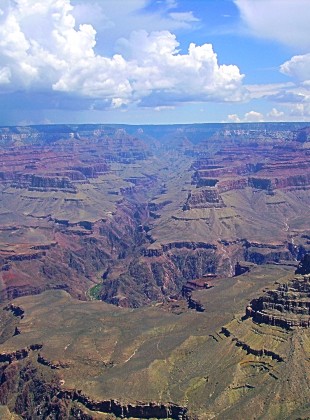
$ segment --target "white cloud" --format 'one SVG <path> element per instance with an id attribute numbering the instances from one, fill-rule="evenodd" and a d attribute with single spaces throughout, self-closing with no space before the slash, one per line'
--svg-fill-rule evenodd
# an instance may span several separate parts
<path id="1" fill-rule="evenodd" d="M 291 106 L 290 111 L 290 115 L 296 119 L 300 120 L 309 121 L 310 113 L 310 103 L 306 103 L 308 104 L 295 104 Z"/>
<path id="2" fill-rule="evenodd" d="M 267 115 L 268 118 L 274 121 L 276 121 L 283 120 L 284 116 L 285 115 L 283 111 L 280 111 L 275 108 L 272 108 L 272 109 Z"/>
<path id="3" fill-rule="evenodd" d="M 2 67 L 4 68 L 0 68 L 0 85 L 3 84 L 1 85 L 9 84 L 11 80 L 11 72 L 9 68 L 7 67 Z"/>
<path id="4" fill-rule="evenodd" d="M 178 6 L 178 4 L 176 0 L 165 0 L 166 5 L 167 9 L 171 9 L 179 7 Z"/>
<path id="5" fill-rule="evenodd" d="M 59 74 L 68 68 L 73 67 L 74 63 L 94 57 L 95 31 L 91 25 L 80 25 L 79 31 L 75 29 L 75 22 L 71 12 L 72 8 L 68 0 L 59 0 L 55 2 L 51 0 L 47 0 L 43 3 L 36 0 L 17 0 L 7 11 L 7 16 L 0 28 L 0 63 L 9 68 L 12 75 L 12 82 L 16 89 L 28 86 L 40 85 L 45 86 L 57 80 Z"/>
<path id="6" fill-rule="evenodd" d="M 200 20 L 194 16 L 192 11 L 188 12 L 173 12 L 168 15 L 174 20 L 181 22 L 197 22 Z"/>
<path id="7" fill-rule="evenodd" d="M 229 114 L 227 117 L 228 121 L 231 122 L 237 123 L 250 122 L 263 122 L 265 121 L 264 116 L 262 113 L 255 111 L 252 110 L 244 114 L 243 118 L 236 114 Z"/>
<path id="8" fill-rule="evenodd" d="M 77 25 L 78 24 L 83 23 L 87 23 L 99 28 L 102 30 L 106 30 L 110 32 L 115 28 L 115 22 L 104 13 L 103 4 L 98 1 L 88 1 L 87 3 L 83 2 L 76 2 L 75 0 L 71 0 L 71 4 L 73 4 L 72 14 L 75 19 Z"/>
<path id="9" fill-rule="evenodd" d="M 244 121 L 249 122 L 264 122 L 264 117 L 262 113 L 254 111 L 250 111 L 250 112 L 245 113 L 244 117 Z"/>
<path id="10" fill-rule="evenodd" d="M 149 32 L 167 30 L 174 32 L 187 30 L 197 25 L 198 19 L 192 11 L 178 11 L 178 2 L 173 0 L 160 0 L 151 2 L 150 0 L 71 0 L 71 3 L 75 6 L 72 13 L 76 20 L 77 24 L 85 23 L 89 23 L 96 27 L 100 39 L 95 49 L 101 54 L 112 54 L 115 44 L 119 38 L 128 38 L 132 31 L 146 30 Z M 101 38 L 105 42 L 100 42 Z"/>
<path id="11" fill-rule="evenodd" d="M 285 107 L 285 114 L 288 118 L 290 114 L 288 110 L 290 106 L 294 106 L 296 104 L 305 104 L 310 103 L 310 80 L 298 82 L 296 74 L 295 79 L 297 81 L 288 83 L 253 85 L 246 85 L 249 95 L 251 99 L 265 99 L 272 102 Z M 290 75 L 293 77 L 293 71 L 290 61 L 290 69 L 292 72 Z M 288 72 L 289 66 L 286 66 L 287 75 L 289 75 L 289 70 Z M 282 119 L 284 119 L 283 116 L 278 116 Z"/>
<path id="12" fill-rule="evenodd" d="M 292 81 L 285 83 L 250 85 L 245 86 L 249 93 L 249 97 L 252 99 L 264 99 L 285 105 L 302 104 L 306 104 L 310 102 L 310 53 L 307 54 L 294 56 L 289 60 L 282 64 L 279 69 L 282 73 L 290 77 Z"/>
<path id="13" fill-rule="evenodd" d="M 255 86 L 247 86 L 248 89 L 252 98 L 264 98 L 284 106 L 285 108 L 285 115 L 288 120 L 292 117 L 302 120 L 309 116 L 310 92 L 310 54 L 294 56 L 280 66 L 280 71 L 284 74 L 292 78 L 293 82 L 282 84 Z M 274 117 L 282 120 L 284 119 L 284 115 L 268 114 L 267 117 Z"/>
<path id="14" fill-rule="evenodd" d="M 275 40 L 284 44 L 296 47 L 298 51 L 305 52 L 310 48 L 309 26 L 310 14 L 309 0 L 234 0 L 240 11 L 241 16 L 243 20 L 254 35 L 265 38 Z"/>
<path id="15" fill-rule="evenodd" d="M 246 92 L 242 85 L 243 76 L 236 65 L 219 65 L 211 44 L 198 45 L 190 44 L 187 54 L 180 54 L 178 49 L 179 45 L 174 34 L 168 31 L 156 31 L 149 33 L 143 30 L 133 32 L 127 40 L 123 39 L 121 43 L 124 55 L 116 54 L 110 57 L 96 53 L 96 31 L 91 24 L 80 24 L 77 29 L 70 0 L 17 0 L 5 11 L 6 15 L 0 29 L 0 82 L 10 84 L 12 90 L 27 88 L 31 90 L 43 89 L 76 94 L 84 97 L 108 100 L 112 107 L 121 107 L 133 102 L 138 103 L 149 96 L 153 97 L 154 106 L 169 106 L 176 102 L 191 101 L 240 101 L 246 97 Z M 182 19 L 194 19 L 193 14 L 185 14 Z M 146 3 L 140 0 L 140 5 Z M 137 6 L 138 0 L 133 1 Z"/>
<path id="16" fill-rule="evenodd" d="M 300 91 L 298 88 L 294 87 L 295 88 L 285 90 L 281 90 L 275 94 L 268 96 L 267 98 L 272 101 L 279 103 L 289 104 L 292 103 L 301 103 L 305 102 L 309 99 L 309 95 L 308 95 L 304 92 Z"/>
<path id="17" fill-rule="evenodd" d="M 229 122 L 240 123 L 241 121 L 241 120 L 237 114 L 229 114 L 228 116 L 228 120 Z"/>
<path id="18" fill-rule="evenodd" d="M 235 114 L 228 114 L 226 122 L 240 123 L 253 122 L 264 122 L 287 121 L 308 121 L 310 116 L 310 103 L 301 104 L 297 103 L 295 104 L 285 104 L 282 111 L 274 107 L 269 112 L 263 113 L 255 111 L 251 111 L 247 112 L 242 116 Z"/>
<path id="19" fill-rule="evenodd" d="M 271 96 L 276 95 L 284 90 L 287 90 L 295 87 L 295 84 L 291 82 L 287 82 L 289 83 L 284 83 L 262 84 L 257 84 L 247 85 L 245 86 L 249 93 L 249 96 L 253 99 L 258 99 Z"/>
<path id="20" fill-rule="evenodd" d="M 153 109 L 158 112 L 162 111 L 171 110 L 175 109 L 175 107 L 173 106 L 158 106 Z"/>
<path id="21" fill-rule="evenodd" d="M 310 53 L 307 54 L 294 56 L 288 61 L 287 61 L 281 65 L 280 70 L 283 73 L 296 79 L 297 81 L 306 82 L 307 86 L 310 82 Z"/>

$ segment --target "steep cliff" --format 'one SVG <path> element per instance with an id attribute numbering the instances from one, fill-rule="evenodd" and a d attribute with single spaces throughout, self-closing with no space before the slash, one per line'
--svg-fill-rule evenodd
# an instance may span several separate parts
<path id="1" fill-rule="evenodd" d="M 255 322 L 278 326 L 289 329 L 293 327 L 297 327 L 310 328 L 310 277 L 309 254 L 307 254 L 302 260 L 296 272 L 299 276 L 285 284 L 281 284 L 276 290 L 269 290 L 264 295 L 257 299 L 252 300 L 250 304 L 246 309 L 246 316 L 251 317 Z"/>

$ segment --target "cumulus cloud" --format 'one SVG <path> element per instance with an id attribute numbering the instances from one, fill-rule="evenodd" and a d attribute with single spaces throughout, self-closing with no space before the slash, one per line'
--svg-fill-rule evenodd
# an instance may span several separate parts
<path id="1" fill-rule="evenodd" d="M 285 114 L 284 113 L 283 111 L 280 111 L 275 108 L 273 108 L 267 115 L 268 118 L 274 121 L 278 121 L 283 119 Z"/>
<path id="2" fill-rule="evenodd" d="M 231 114 L 227 116 L 226 122 L 242 123 L 251 122 L 264 122 L 299 121 L 303 121 L 308 122 L 310 117 L 310 102 L 303 103 L 284 104 L 282 110 L 276 108 L 272 108 L 270 112 L 263 113 L 255 111 L 250 111 L 241 116 L 237 114 Z"/>
<path id="3" fill-rule="evenodd" d="M 229 122 L 239 123 L 252 122 L 264 122 L 264 118 L 263 114 L 260 113 L 255 111 L 250 111 L 246 113 L 241 117 L 237 114 L 229 114 L 228 117 L 227 116 Z"/>
<path id="4" fill-rule="evenodd" d="M 283 73 L 289 76 L 294 78 L 298 81 L 302 82 L 306 82 L 307 86 L 310 82 L 310 53 L 303 55 L 298 55 L 294 56 L 288 61 L 287 61 L 281 65 L 280 70 Z"/>
<path id="5" fill-rule="evenodd" d="M 264 121 L 264 117 L 262 113 L 254 111 L 250 111 L 250 112 L 245 113 L 244 117 L 244 121 L 247 122 L 262 122 Z"/>
<path id="6" fill-rule="evenodd" d="M 74 66 L 76 62 L 85 61 L 94 57 L 95 31 L 90 25 L 81 25 L 76 31 L 74 18 L 71 14 L 72 7 L 69 1 L 65 0 L 40 2 L 35 0 L 18 0 L 7 7 L 5 19 L 0 27 L 0 63 L 6 67 L 11 73 L 12 88 L 16 89 L 35 86 L 49 87 L 51 83 L 55 82 L 61 73 Z"/>
<path id="7" fill-rule="evenodd" d="M 291 78 L 291 81 L 285 83 L 250 85 L 246 86 L 251 99 L 259 99 L 263 98 L 276 103 L 287 104 L 301 104 L 310 102 L 310 53 L 306 54 L 293 56 L 290 60 L 283 63 L 279 68 L 280 72 Z"/>
<path id="8" fill-rule="evenodd" d="M 119 38 L 129 38 L 131 31 L 146 30 L 149 32 L 167 30 L 172 32 L 189 30 L 196 26 L 199 20 L 192 11 L 185 10 L 179 11 L 179 6 L 177 1 L 173 0 L 157 0 L 155 1 L 145 0 L 71 0 L 71 4 L 75 7 L 72 12 L 77 24 L 89 23 L 96 27 L 99 38 L 96 47 L 97 52 L 104 55 L 108 54 L 112 54 L 114 45 Z"/>
<path id="9" fill-rule="evenodd" d="M 17 0 L 4 10 L 0 29 L 0 86 L 13 89 L 43 90 L 74 94 L 87 98 L 101 99 L 110 103 L 112 107 L 121 107 L 134 102 L 138 104 L 150 96 L 159 98 L 154 106 L 168 106 L 177 101 L 239 101 L 245 98 L 246 92 L 242 85 L 243 76 L 236 65 L 219 65 L 211 44 L 198 45 L 190 44 L 187 54 L 180 54 L 178 49 L 179 45 L 175 35 L 168 31 L 157 31 L 150 33 L 143 30 L 133 32 L 127 40 L 123 39 L 120 44 L 124 54 L 115 54 L 110 57 L 96 53 L 96 31 L 91 24 L 81 24 L 77 27 L 73 12 L 73 7 L 69 0 Z M 195 19 L 191 14 L 178 17 L 184 20 Z"/>
<path id="10" fill-rule="evenodd" d="M 229 122 L 239 123 L 242 122 L 240 118 L 237 114 L 229 114 L 228 117 L 227 116 Z"/>
<path id="11" fill-rule="evenodd" d="M 286 108 L 286 114 L 289 119 L 290 116 L 301 117 L 303 118 L 308 116 L 308 112 L 310 100 L 310 54 L 294 56 L 280 66 L 280 71 L 284 74 L 292 78 L 293 82 L 291 82 L 284 84 L 257 87 L 257 88 L 248 86 L 251 97 L 258 98 L 262 97 L 279 104 L 283 104 Z"/>
<path id="12" fill-rule="evenodd" d="M 253 34 L 257 36 L 278 41 L 278 42 L 295 47 L 302 52 L 307 52 L 310 47 L 309 27 L 310 13 L 309 0 L 234 0 L 240 11 L 241 17 Z"/>
<path id="13" fill-rule="evenodd" d="M 273 109 L 265 115 L 260 112 L 254 111 L 253 110 L 246 113 L 241 117 L 237 114 L 231 114 L 227 116 L 227 120 L 230 122 L 238 123 L 255 122 L 276 121 L 281 121 L 285 120 L 285 113 L 275 108 L 271 108 Z"/>

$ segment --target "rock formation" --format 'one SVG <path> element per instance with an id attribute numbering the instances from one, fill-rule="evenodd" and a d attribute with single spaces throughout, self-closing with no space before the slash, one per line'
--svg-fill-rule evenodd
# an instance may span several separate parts
<path id="1" fill-rule="evenodd" d="M 252 318 L 255 322 L 275 325 L 289 329 L 293 327 L 297 327 L 310 328 L 310 273 L 309 258 L 310 254 L 306 254 L 296 271 L 297 276 L 292 280 L 285 284 L 281 284 L 276 290 L 269 290 L 264 295 L 257 299 L 252 300 L 250 304 L 246 309 L 246 316 Z"/>
<path id="2" fill-rule="evenodd" d="M 310 254 L 308 253 L 309 254 L 305 254 L 298 266 L 298 267 L 295 272 L 297 274 L 306 275 L 310 275 Z"/>

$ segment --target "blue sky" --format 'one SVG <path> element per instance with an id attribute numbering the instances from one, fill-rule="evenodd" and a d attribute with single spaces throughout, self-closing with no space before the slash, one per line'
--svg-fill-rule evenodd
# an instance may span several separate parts
<path id="1" fill-rule="evenodd" d="M 0 125 L 55 123 L 119 123 L 138 124 L 259 121 L 310 121 L 310 13 L 309 0 L 43 0 L 0 0 Z"/>

